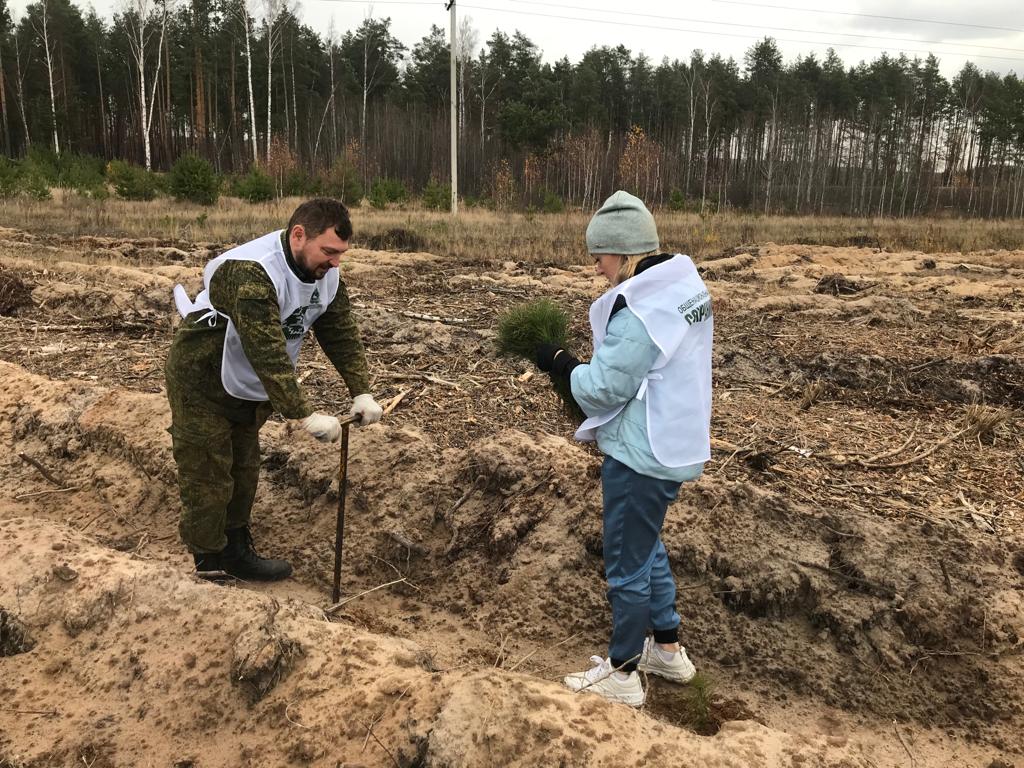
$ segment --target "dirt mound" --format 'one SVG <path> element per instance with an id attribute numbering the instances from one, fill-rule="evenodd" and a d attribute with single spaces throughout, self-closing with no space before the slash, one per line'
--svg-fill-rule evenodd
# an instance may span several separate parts
<path id="1" fill-rule="evenodd" d="M 687 583 L 681 604 L 688 647 L 697 659 L 709 659 L 767 689 L 782 685 L 792 695 L 817 696 L 834 707 L 951 726 L 968 720 L 998 743 L 998 722 L 1021 716 L 1021 676 L 1008 664 L 1024 638 L 1019 594 L 1015 597 L 1011 548 L 969 535 L 967 530 L 878 520 L 869 515 L 825 515 L 744 483 L 705 481 L 686 487 L 670 515 L 663 536 L 675 569 Z M 601 582 L 599 497 L 595 457 L 561 437 L 509 430 L 442 453 L 422 431 L 377 426 L 353 433 L 346 584 L 381 582 L 381 562 L 397 570 L 396 599 L 414 611 L 418 628 L 436 623 L 431 607 L 540 642 L 550 642 L 553 625 L 600 636 L 607 631 Z M 163 398 L 96 387 L 56 390 L 38 378 L 6 365 L 0 415 L 24 446 L 38 445 L 71 465 L 68 481 L 84 486 L 66 505 L 62 517 L 75 524 L 108 507 L 115 520 L 104 525 L 113 548 L 132 550 L 140 545 L 139 530 L 161 537 L 174 523 L 174 478 Z M 331 539 L 337 456 L 285 425 L 272 424 L 265 433 L 266 475 L 257 508 L 258 532 L 298 565 L 299 578 L 326 592 L 332 562 Z M 298 650 L 265 621 L 253 627 L 233 651 L 231 664 L 252 698 L 261 698 L 291 668 Z M 127 599 L 122 589 L 106 601 L 76 603 L 61 614 L 65 631 L 75 636 L 111 619 L 110 603 Z M 349 618 L 367 622 L 367 614 L 355 605 Z"/>
<path id="2" fill-rule="evenodd" d="M 5 268 L 0 274 L 0 315 L 8 316 L 16 313 L 18 309 L 32 305 L 31 290 L 22 279 Z"/>
<path id="3" fill-rule="evenodd" d="M 426 252 L 426 242 L 424 238 L 414 231 L 402 228 L 393 228 L 380 233 L 362 238 L 357 244 L 370 250 L 381 251 L 416 252 Z"/>
<path id="4" fill-rule="evenodd" d="M 848 391 L 885 393 L 881 396 L 891 402 L 919 401 L 922 397 L 934 402 L 971 403 L 977 402 L 1019 408 L 1024 407 L 1024 362 L 1019 358 L 1009 355 L 987 355 L 973 360 L 957 361 L 935 357 L 921 365 L 908 367 L 903 362 L 878 355 L 857 355 L 840 357 L 830 354 L 820 354 L 802 364 L 807 376 L 827 381 Z"/>
<path id="5" fill-rule="evenodd" d="M 39 639 L 34 647 L 4 660 L 5 674 L 0 693 L 6 705 L 0 712 L 0 759 L 17 766 L 90 764 L 95 765 L 368 765 L 476 766 L 487 765 L 647 765 L 655 756 L 679 766 L 845 764 L 851 753 L 824 740 L 799 741 L 756 724 L 735 724 L 709 741 L 591 697 L 575 696 L 555 683 L 499 670 L 435 669 L 428 652 L 410 642 L 373 634 L 347 623 L 331 623 L 311 605 L 194 581 L 172 568 L 109 551 L 65 527 L 16 517 L 0 523 L 0 602 L 21 601 L 21 617 Z"/>
<path id="6" fill-rule="evenodd" d="M 819 694 L 830 704 L 845 709 L 867 709 L 883 716 L 911 717 L 947 727 L 968 717 L 981 729 L 1024 713 L 1024 678 L 1014 659 L 1024 643 L 1024 603 L 1007 571 L 1013 548 L 972 534 L 968 528 L 916 521 L 894 522 L 863 514 L 817 512 L 744 483 L 720 485 L 703 480 L 685 490 L 663 537 L 674 565 L 698 581 L 700 588 L 689 594 L 686 620 L 695 622 L 698 638 L 716 637 L 724 626 L 736 631 L 730 642 L 716 642 L 719 663 L 754 670 L 793 691 Z M 730 616 L 757 619 L 753 625 Z"/>

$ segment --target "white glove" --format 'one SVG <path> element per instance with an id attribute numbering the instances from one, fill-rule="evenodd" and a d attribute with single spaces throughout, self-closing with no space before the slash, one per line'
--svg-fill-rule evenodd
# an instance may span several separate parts
<path id="1" fill-rule="evenodd" d="M 341 428 L 339 421 L 336 417 L 319 413 L 314 413 L 309 416 L 301 420 L 301 426 L 318 440 L 325 442 L 335 442 L 340 438 Z"/>
<path id="2" fill-rule="evenodd" d="M 374 399 L 371 394 L 361 394 L 354 398 L 352 407 L 350 411 L 351 416 L 359 416 L 360 420 L 356 422 L 357 426 L 364 426 L 378 422 L 381 418 L 383 414 L 383 409 Z"/>

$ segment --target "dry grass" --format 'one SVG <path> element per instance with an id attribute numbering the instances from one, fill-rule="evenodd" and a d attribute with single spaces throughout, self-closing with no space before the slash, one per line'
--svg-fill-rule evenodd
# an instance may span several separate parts
<path id="1" fill-rule="evenodd" d="M 830 217 L 768 217 L 745 214 L 727 214 L 708 216 L 660 211 L 656 212 L 663 248 L 702 258 L 741 245 L 770 242 L 845 246 L 854 245 L 892 250 L 914 250 L 926 252 L 968 252 L 987 249 L 1015 249 L 1024 247 L 1024 222 L 965 219 L 865 219 Z M 41 202 L 17 199 L 0 203 L 0 223 L 38 233 L 67 236 L 102 235 L 223 243 L 243 241 L 284 225 L 300 198 L 289 198 L 257 206 L 224 197 L 212 208 L 161 199 L 153 202 L 95 201 L 54 190 L 54 200 Z M 375 209 L 366 206 L 353 210 L 357 246 L 398 228 L 416 234 L 428 251 L 470 261 L 522 261 L 563 266 L 587 260 L 583 237 L 589 214 L 576 210 L 560 214 L 503 213 L 476 209 L 462 212 L 456 220 L 448 214 L 413 208 Z"/>

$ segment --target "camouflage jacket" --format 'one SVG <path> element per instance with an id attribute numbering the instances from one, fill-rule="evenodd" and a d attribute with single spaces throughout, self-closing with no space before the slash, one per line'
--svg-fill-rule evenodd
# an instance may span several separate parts
<path id="1" fill-rule="evenodd" d="M 264 386 L 273 409 L 287 418 L 304 418 L 314 410 L 299 385 L 285 345 L 285 330 L 282 326 L 276 292 L 270 277 L 258 263 L 238 260 L 225 262 L 218 268 L 210 282 L 210 298 L 213 305 L 235 325 L 247 358 Z M 245 420 L 254 403 L 233 397 L 225 391 L 221 379 L 223 347 L 227 321 L 218 315 L 213 325 L 198 319 L 205 313 L 198 311 L 184 319 L 173 340 L 166 368 L 169 382 L 189 391 L 197 405 Z M 314 336 L 345 382 L 353 398 L 370 390 L 365 354 L 344 282 L 340 282 L 338 293 L 326 310 L 312 325 Z M 300 275 L 286 241 L 285 252 L 289 266 Z"/>

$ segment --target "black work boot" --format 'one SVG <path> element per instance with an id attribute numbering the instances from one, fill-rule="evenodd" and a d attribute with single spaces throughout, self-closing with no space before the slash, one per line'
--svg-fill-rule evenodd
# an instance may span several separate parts
<path id="1" fill-rule="evenodd" d="M 215 553 L 193 553 L 196 575 L 198 578 L 214 581 L 220 581 L 228 577 L 224 569 L 223 558 L 223 552 L 217 552 Z"/>
<path id="2" fill-rule="evenodd" d="M 293 571 L 288 561 L 262 558 L 255 552 L 249 526 L 226 530 L 228 543 L 222 554 L 223 569 L 230 575 L 243 580 L 273 581 L 288 578 Z"/>

